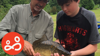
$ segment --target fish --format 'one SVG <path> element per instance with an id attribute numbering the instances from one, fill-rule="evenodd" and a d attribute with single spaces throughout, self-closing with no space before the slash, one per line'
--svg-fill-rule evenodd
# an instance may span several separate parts
<path id="1" fill-rule="evenodd" d="M 71 53 L 65 49 L 64 48 L 62 45 L 56 42 L 49 40 L 45 34 L 41 37 L 41 38 L 33 42 L 32 46 L 35 53 L 39 52 L 41 56 L 51 56 L 51 54 L 57 53 L 61 56 L 63 54 L 65 56 L 71 56 Z"/>

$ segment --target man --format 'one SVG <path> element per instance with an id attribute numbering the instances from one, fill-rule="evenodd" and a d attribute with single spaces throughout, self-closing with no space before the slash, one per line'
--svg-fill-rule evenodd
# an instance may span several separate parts
<path id="1" fill-rule="evenodd" d="M 50 41 L 51 40 L 54 38 L 52 38 L 53 36 L 53 21 L 51 17 L 48 13 L 43 10 L 42 10 L 46 5 L 48 1 L 49 0 L 31 0 L 30 4 L 16 5 L 11 8 L 8 13 L 0 23 L 0 39 L 6 34 L 9 32 L 16 32 L 20 34 L 21 34 L 24 39 L 24 47 L 22 52 L 14 56 L 24 56 L 29 55 L 27 56 L 31 56 L 35 55 L 33 56 L 39 55 L 39 53 L 34 53 L 34 51 L 32 47 L 32 43 L 36 40 L 40 39 L 41 38 L 43 34 L 47 34 L 46 35 Z"/>

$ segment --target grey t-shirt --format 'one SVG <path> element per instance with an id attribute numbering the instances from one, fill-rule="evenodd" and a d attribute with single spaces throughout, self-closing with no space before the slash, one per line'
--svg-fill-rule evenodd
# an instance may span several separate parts
<path id="1" fill-rule="evenodd" d="M 41 11 L 38 15 L 33 17 L 32 14 L 31 7 L 30 9 L 30 4 L 23 4 L 21 5 L 16 5 L 11 8 L 8 13 L 3 19 L 0 23 L 0 39 L 6 34 L 9 32 L 16 32 L 20 34 L 21 34 L 24 39 L 25 40 L 30 41 L 28 42 L 32 43 L 36 40 L 40 39 L 42 36 L 42 35 L 46 34 L 46 35 L 49 40 L 53 40 L 53 22 L 52 18 L 48 13 L 43 10 L 41 10 Z M 19 56 L 26 56 L 20 53 L 20 54 L 17 55 Z"/>

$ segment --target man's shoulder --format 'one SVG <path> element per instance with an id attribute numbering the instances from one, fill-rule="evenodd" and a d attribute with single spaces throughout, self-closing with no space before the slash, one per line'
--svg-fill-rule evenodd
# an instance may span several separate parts
<path id="1" fill-rule="evenodd" d="M 51 18 L 50 14 L 49 14 L 44 10 L 42 10 L 42 15 L 44 15 L 46 17 Z"/>
<path id="2" fill-rule="evenodd" d="M 11 9 L 15 10 L 24 9 L 24 7 L 28 7 L 30 5 L 28 4 L 17 4 L 19 5 L 14 5 Z"/>
<path id="3" fill-rule="evenodd" d="M 17 5 L 12 6 L 14 7 L 25 7 L 31 5 L 29 4 L 19 4 Z"/>

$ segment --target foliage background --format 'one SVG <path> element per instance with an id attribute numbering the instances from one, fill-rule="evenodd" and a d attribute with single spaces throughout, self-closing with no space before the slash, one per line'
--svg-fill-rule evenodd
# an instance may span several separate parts
<path id="1" fill-rule="evenodd" d="M 95 5 L 94 1 L 92 0 L 81 0 L 80 2 L 81 6 L 89 10 L 93 9 Z"/>

